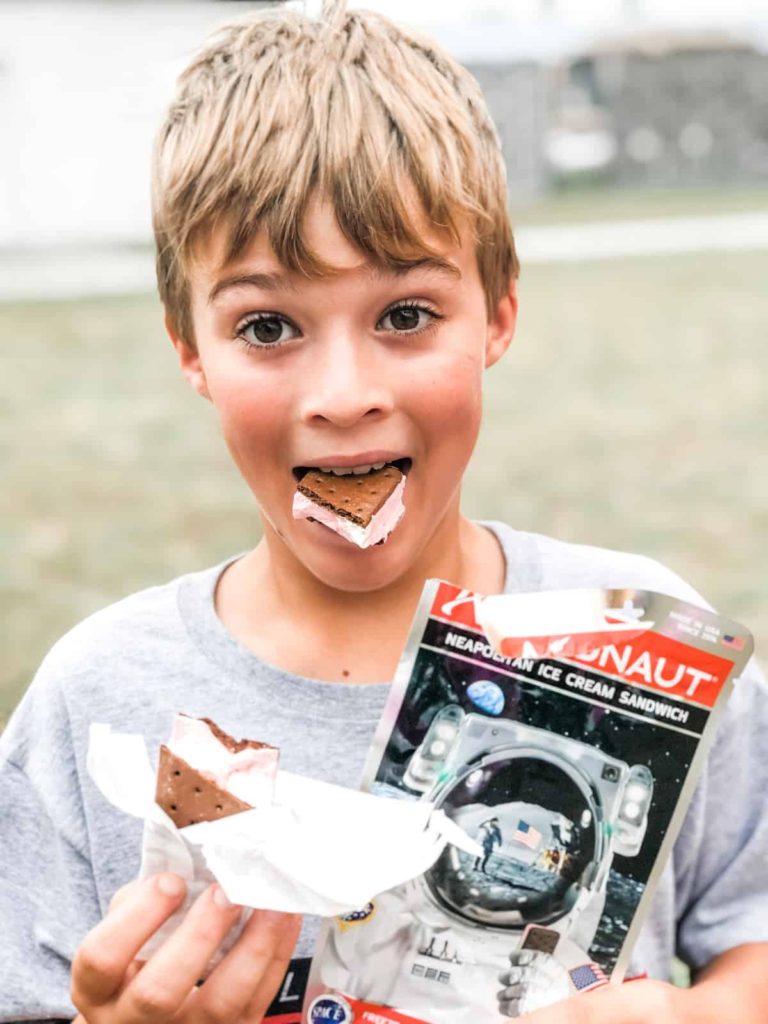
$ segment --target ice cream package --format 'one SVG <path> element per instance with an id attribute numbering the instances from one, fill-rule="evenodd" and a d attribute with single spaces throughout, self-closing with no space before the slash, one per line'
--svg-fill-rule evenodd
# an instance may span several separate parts
<path id="1" fill-rule="evenodd" d="M 305 1024 L 331 1020 L 352 1024 L 495 1024 L 624 978 L 634 942 L 682 821 L 727 696 L 752 652 L 752 637 L 743 627 L 712 612 L 662 594 L 633 589 L 584 589 L 484 597 L 435 579 L 427 583 L 365 770 L 364 788 L 399 801 L 429 801 L 478 843 L 475 855 L 450 845 L 424 873 L 325 925 L 312 968 L 304 1008 Z M 383 831 L 374 841 L 387 844 Z"/>

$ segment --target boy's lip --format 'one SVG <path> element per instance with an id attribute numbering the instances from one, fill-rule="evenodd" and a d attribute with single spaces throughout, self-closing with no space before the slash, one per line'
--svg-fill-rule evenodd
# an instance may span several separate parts
<path id="1" fill-rule="evenodd" d="M 412 464 L 412 457 L 393 450 L 372 450 L 349 455 L 325 455 L 316 459 L 308 458 L 299 465 L 293 466 L 293 475 L 298 480 L 307 472 L 312 469 L 350 468 L 384 463 L 386 464 L 397 463 L 402 472 L 407 473 Z"/>

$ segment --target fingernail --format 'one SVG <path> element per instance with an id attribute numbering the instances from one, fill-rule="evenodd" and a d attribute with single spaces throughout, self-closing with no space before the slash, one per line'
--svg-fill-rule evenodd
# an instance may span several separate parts
<path id="1" fill-rule="evenodd" d="M 236 906 L 227 897 L 222 888 L 218 885 L 213 885 L 212 898 L 214 903 L 219 907 L 226 909 Z"/>
<path id="2" fill-rule="evenodd" d="M 156 881 L 157 889 L 164 895 L 168 897 L 179 898 L 183 893 L 185 888 L 184 883 L 177 875 L 171 874 L 161 874 Z"/>

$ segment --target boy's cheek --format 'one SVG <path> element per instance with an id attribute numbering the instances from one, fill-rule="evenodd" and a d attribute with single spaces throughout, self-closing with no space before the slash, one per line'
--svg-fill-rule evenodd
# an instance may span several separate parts
<path id="1" fill-rule="evenodd" d="M 284 381 L 276 381 L 271 374 L 257 373 L 249 364 L 242 365 L 237 361 L 228 360 L 225 366 L 213 362 L 206 365 L 206 376 L 209 392 L 223 428 L 232 431 L 247 429 L 258 430 L 273 428 L 283 421 L 291 401 L 289 391 Z"/>
<path id="2" fill-rule="evenodd" d="M 217 408 L 221 432 L 228 448 L 241 473 L 249 484 L 268 481 L 265 470 L 280 459 L 280 454 L 286 451 L 286 433 L 281 427 L 285 422 L 284 403 L 278 394 L 266 396 L 259 393 L 237 396 L 231 402 L 217 405 L 214 397 L 214 404 Z"/>
<path id="3" fill-rule="evenodd" d="M 427 414 L 433 421 L 442 423 L 444 429 L 466 431 L 475 421 L 479 422 L 482 408 L 482 368 L 475 360 L 460 359 L 443 366 L 435 373 L 430 386 L 422 390 Z"/>

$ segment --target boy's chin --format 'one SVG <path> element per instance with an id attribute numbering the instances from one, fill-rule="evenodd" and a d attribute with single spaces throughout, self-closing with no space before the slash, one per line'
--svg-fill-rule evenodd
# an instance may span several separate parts
<path id="1" fill-rule="evenodd" d="M 313 576 L 330 588 L 348 592 L 368 592 L 380 589 L 395 582 L 412 567 L 414 554 L 402 523 L 381 543 L 362 549 L 321 524 L 307 523 L 294 548 L 294 553 Z M 318 531 L 309 535 L 308 530 Z"/>

